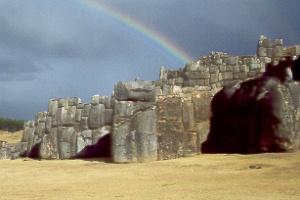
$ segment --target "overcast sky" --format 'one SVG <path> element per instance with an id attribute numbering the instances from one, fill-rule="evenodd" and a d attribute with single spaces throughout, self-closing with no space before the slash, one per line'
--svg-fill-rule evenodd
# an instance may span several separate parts
<path id="1" fill-rule="evenodd" d="M 185 66 L 183 62 L 138 32 L 104 12 L 88 6 L 85 0 L 0 0 L 0 116 L 21 119 L 33 119 L 36 112 L 46 110 L 48 98 L 80 96 L 87 103 L 93 94 L 110 95 L 113 89 L 114 83 L 120 80 L 131 80 L 138 76 L 142 79 L 153 80 L 158 78 L 159 69 L 162 65 L 174 69 Z M 207 54 L 211 51 L 223 51 L 232 54 L 255 54 L 257 40 L 262 33 L 271 38 L 283 38 L 285 45 L 300 44 L 300 0 L 294 0 L 150 0 L 94 0 L 108 5 L 143 23 L 148 28 L 163 35 L 183 50 L 194 59 Z"/>

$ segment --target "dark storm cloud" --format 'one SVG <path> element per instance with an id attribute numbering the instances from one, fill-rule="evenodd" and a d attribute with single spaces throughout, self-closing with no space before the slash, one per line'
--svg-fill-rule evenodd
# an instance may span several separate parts
<path id="1" fill-rule="evenodd" d="M 234 54 L 254 54 L 256 46 L 255 43 L 260 35 L 263 34 L 271 38 L 283 38 L 286 44 L 294 44 L 300 40 L 299 12 L 300 4 L 300 0 L 290 0 L 286 1 L 278 0 L 203 0 L 199 1 L 195 0 L 188 0 L 184 1 L 180 0 L 160 0 L 144 1 L 136 0 L 126 1 L 120 0 L 110 1 L 106 0 L 105 2 L 112 4 L 135 18 L 139 18 L 143 22 L 149 26 L 157 30 L 167 37 L 174 41 L 186 51 L 195 58 L 201 55 L 205 55 L 211 51 L 225 51 Z"/>
<path id="2" fill-rule="evenodd" d="M 35 79 L 37 74 L 40 72 L 47 70 L 51 70 L 51 67 L 36 63 L 26 58 L 1 58 L 0 56 L 0 82 L 7 81 L 27 81 Z"/>
<path id="3" fill-rule="evenodd" d="M 82 57 L 90 59 L 97 58 L 107 59 L 115 54 L 116 51 L 124 52 L 128 49 L 122 48 L 128 44 L 127 40 L 115 31 L 111 30 L 111 25 L 105 21 L 95 18 L 91 18 L 88 12 L 77 8 L 72 1 L 67 0 L 63 3 L 56 1 L 51 2 L 37 1 L 27 1 L 16 1 L 8 4 L 6 1 L 0 2 L 0 48 L 20 53 L 21 52 L 44 58 L 55 57 L 65 58 Z M 53 5 L 57 3 L 58 6 Z"/>
<path id="4" fill-rule="evenodd" d="M 175 69 L 183 66 L 182 62 L 158 45 L 153 45 L 153 41 L 132 28 L 97 9 L 86 5 L 84 0 L 25 0 L 0 0 L 0 116 L 7 116 L 17 118 L 31 119 L 36 112 L 46 109 L 48 98 L 59 97 L 80 96 L 86 101 L 94 94 L 110 94 L 116 81 L 120 80 L 124 81 L 133 79 L 137 76 L 143 79 L 157 79 L 160 65 Z M 200 0 L 94 0 L 95 2 L 106 3 L 137 20 L 149 28 L 163 35 L 189 54 L 195 59 L 212 51 L 223 51 L 234 54 L 255 54 L 257 41 L 261 33 L 271 38 L 283 38 L 286 45 L 300 44 L 300 35 L 299 0 Z M 21 101 L 26 93 L 26 100 Z"/>

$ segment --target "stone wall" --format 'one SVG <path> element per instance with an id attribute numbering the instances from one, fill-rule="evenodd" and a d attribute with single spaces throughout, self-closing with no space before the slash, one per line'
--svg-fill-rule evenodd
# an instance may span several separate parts
<path id="1" fill-rule="evenodd" d="M 21 142 L 23 145 L 22 154 L 25 155 L 36 158 L 49 159 L 67 159 L 79 156 L 83 156 L 81 152 L 87 147 L 96 144 L 102 138 L 111 133 L 112 117 L 113 110 L 110 97 L 96 95 L 91 98 L 91 103 L 87 104 L 83 104 L 80 98 L 75 97 L 67 99 L 50 99 L 48 105 L 48 112 L 40 112 L 36 115 L 36 119 L 25 123 L 24 134 Z"/>
<path id="2" fill-rule="evenodd" d="M 131 162 L 142 162 L 169 159 L 200 153 L 201 145 L 206 139 L 209 128 L 210 108 L 211 99 L 224 85 L 260 76 L 265 70 L 266 63 L 275 62 L 283 56 L 292 56 L 300 54 L 300 46 L 283 47 L 283 40 L 271 40 L 261 35 L 257 45 L 257 55 L 241 56 L 235 56 L 220 52 L 212 52 L 207 56 L 203 56 L 197 61 L 186 64 L 183 69 L 171 70 L 161 67 L 159 81 L 143 81 L 139 80 L 126 82 L 119 82 L 115 85 L 113 97 L 92 96 L 90 104 L 83 104 L 79 98 L 61 99 L 49 99 L 48 111 L 38 113 L 35 120 L 25 123 L 24 134 L 22 140 L 17 146 L 15 151 L 22 155 L 46 159 L 67 159 L 75 157 L 98 156 L 108 155 L 110 151 L 114 162 L 124 163 Z M 292 83 L 292 99 L 296 106 L 295 110 L 300 113 L 299 102 L 300 86 L 296 83 Z M 299 123 L 300 114 L 296 115 Z M 91 148 L 95 154 L 90 154 Z"/>
<path id="3" fill-rule="evenodd" d="M 156 105 L 155 101 L 156 95 L 156 87 L 153 81 L 133 81 L 125 83 L 120 82 L 115 85 L 115 97 L 113 123 L 113 143 L 112 147 L 113 153 L 113 160 L 116 162 L 141 162 L 157 160 L 157 143 L 156 120 Z"/>

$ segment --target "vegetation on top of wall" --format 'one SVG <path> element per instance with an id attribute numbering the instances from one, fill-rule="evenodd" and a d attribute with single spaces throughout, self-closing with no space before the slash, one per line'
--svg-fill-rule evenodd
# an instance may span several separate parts
<path id="1" fill-rule="evenodd" d="M 23 120 L 9 119 L 0 117 L 0 130 L 2 130 L 12 132 L 18 131 L 23 129 L 24 120 L 23 122 Z"/>

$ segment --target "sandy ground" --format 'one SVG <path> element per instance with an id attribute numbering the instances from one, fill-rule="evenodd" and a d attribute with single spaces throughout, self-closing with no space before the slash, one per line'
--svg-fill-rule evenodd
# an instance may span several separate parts
<path id="1" fill-rule="evenodd" d="M 13 133 L 5 131 L 0 130 L 0 140 L 3 140 L 8 142 L 9 143 L 14 144 L 20 141 L 22 137 L 22 132 L 24 131 L 13 132 Z"/>
<path id="2" fill-rule="evenodd" d="M 75 200 L 90 199 L 161 199 L 208 199 L 237 200 L 246 199 L 282 200 L 286 199 L 293 200 L 300 200 L 300 153 L 282 154 L 236 155 L 200 155 L 193 157 L 139 164 L 116 164 L 95 160 L 42 161 L 25 159 L 0 161 L 0 200 L 17 199 L 27 200 L 38 199 L 48 199 L 52 200 L 63 199 L 71 199 Z"/>

